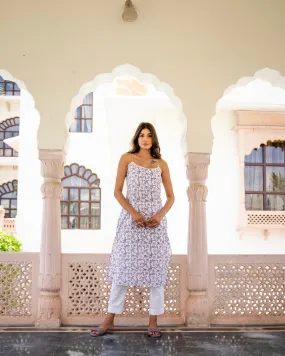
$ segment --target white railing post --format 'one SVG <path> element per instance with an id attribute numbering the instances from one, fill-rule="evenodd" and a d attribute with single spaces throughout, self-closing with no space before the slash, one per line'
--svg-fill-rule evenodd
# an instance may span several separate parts
<path id="1" fill-rule="evenodd" d="M 42 232 L 41 240 L 40 263 L 39 285 L 40 291 L 40 295 L 38 303 L 38 314 L 35 327 L 55 328 L 60 326 L 61 322 L 61 302 L 59 293 L 60 291 L 61 269 L 61 224 L 60 201 L 62 189 L 61 179 L 63 174 L 65 155 L 63 151 L 59 150 L 39 150 L 39 158 L 41 161 L 41 173 L 44 178 L 44 182 L 41 187 L 43 199 Z"/>
<path id="2" fill-rule="evenodd" d="M 186 308 L 186 324 L 189 326 L 207 326 L 209 323 L 209 306 L 207 293 L 208 279 L 208 271 L 207 260 L 208 256 L 207 245 L 206 212 L 206 206 L 207 188 L 205 184 L 208 172 L 208 166 L 210 162 L 210 155 L 206 153 L 188 153 L 186 157 L 187 169 L 187 177 L 189 181 L 188 195 L 189 201 L 189 223 L 188 246 L 188 258 L 187 285 L 189 292 Z"/>

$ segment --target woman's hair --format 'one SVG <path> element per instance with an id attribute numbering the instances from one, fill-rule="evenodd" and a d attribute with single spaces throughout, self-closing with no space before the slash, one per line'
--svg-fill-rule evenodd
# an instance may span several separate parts
<path id="1" fill-rule="evenodd" d="M 136 131 L 132 139 L 132 147 L 130 151 L 127 153 L 135 153 L 139 152 L 140 148 L 139 144 L 138 143 L 138 139 L 140 134 L 143 129 L 147 129 L 151 132 L 152 138 L 152 146 L 150 149 L 151 156 L 154 158 L 160 159 L 161 158 L 160 149 L 159 143 L 156 131 L 154 127 L 151 123 L 145 122 L 141 122 L 143 123 L 140 123 L 136 130 Z"/>

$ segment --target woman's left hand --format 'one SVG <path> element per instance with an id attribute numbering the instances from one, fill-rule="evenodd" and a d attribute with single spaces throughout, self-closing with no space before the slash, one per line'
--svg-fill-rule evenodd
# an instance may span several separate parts
<path id="1" fill-rule="evenodd" d="M 157 228 L 159 226 L 162 219 L 162 216 L 158 213 L 156 214 L 147 221 L 147 227 L 152 228 Z"/>

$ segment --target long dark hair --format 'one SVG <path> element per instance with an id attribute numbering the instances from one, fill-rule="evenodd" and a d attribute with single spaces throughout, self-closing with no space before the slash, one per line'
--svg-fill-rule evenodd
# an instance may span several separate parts
<path id="1" fill-rule="evenodd" d="M 141 122 L 143 123 L 140 123 L 136 130 L 136 131 L 132 139 L 132 146 L 131 150 L 127 153 L 135 153 L 139 152 L 140 148 L 140 147 L 138 143 L 138 139 L 140 134 L 143 129 L 147 129 L 151 132 L 152 138 L 152 146 L 150 149 L 150 153 L 153 158 L 160 159 L 161 157 L 160 151 L 160 147 L 156 131 L 154 127 L 151 123 L 145 122 Z"/>

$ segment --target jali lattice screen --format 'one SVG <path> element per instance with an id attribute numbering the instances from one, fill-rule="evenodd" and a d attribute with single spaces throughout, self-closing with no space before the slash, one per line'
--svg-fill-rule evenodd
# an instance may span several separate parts
<path id="1" fill-rule="evenodd" d="M 105 282 L 107 267 L 107 263 L 79 262 L 68 263 L 68 292 L 67 317 L 83 316 L 102 315 L 107 313 L 108 302 L 110 290 L 110 285 Z M 180 265 L 173 262 L 169 268 L 168 277 L 168 282 L 165 288 L 165 316 L 180 316 Z M 139 287 L 130 287 L 127 292 L 124 311 L 122 315 L 129 316 L 147 315 L 149 306 L 149 288 Z"/>

